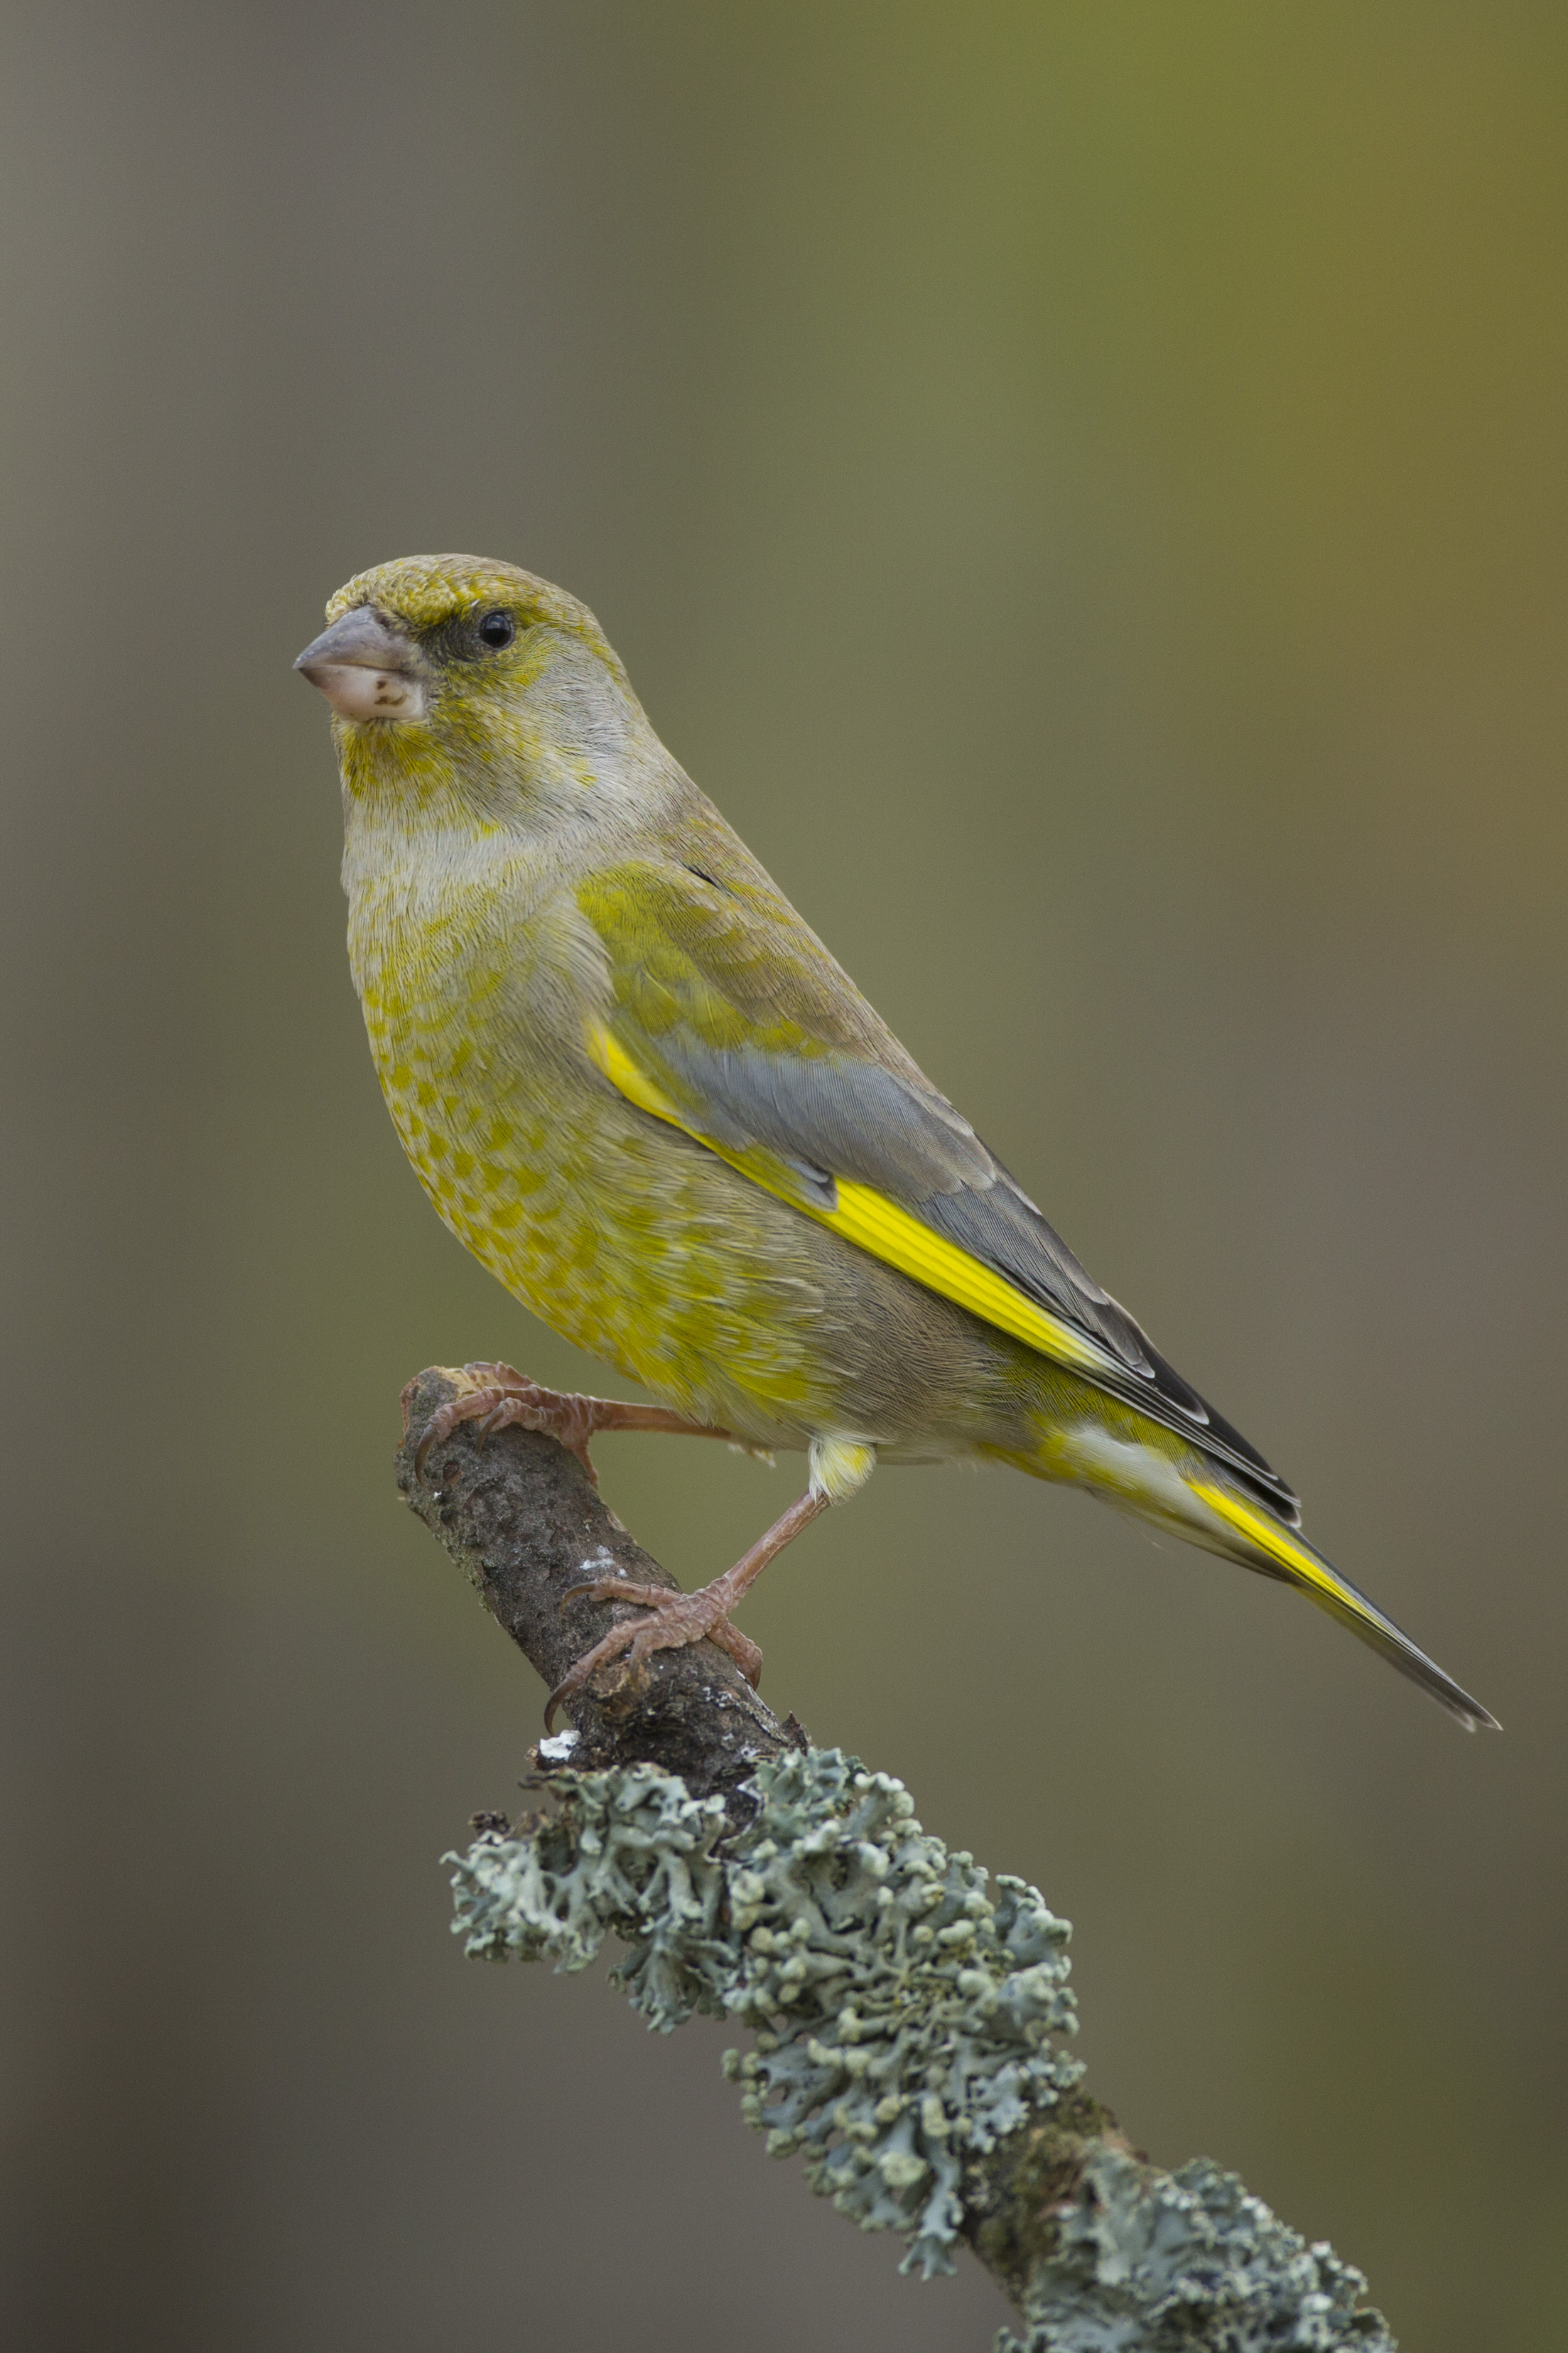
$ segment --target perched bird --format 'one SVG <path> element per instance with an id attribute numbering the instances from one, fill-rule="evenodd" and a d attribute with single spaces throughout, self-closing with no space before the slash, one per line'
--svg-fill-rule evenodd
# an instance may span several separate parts
<path id="1" fill-rule="evenodd" d="M 618 1656 L 629 1672 L 653 1650 L 713 1638 L 756 1680 L 762 1657 L 728 1614 L 768 1561 L 820 1512 L 855 1493 L 878 1462 L 988 1460 L 1080 1487 L 1198 1546 L 1300 1588 L 1472 1728 L 1495 1722 L 1305 1541 L 1289 1485 L 1161 1356 L 1132 1317 L 1090 1278 L 1013 1177 L 929 1081 L 761 866 L 660 743 L 593 615 L 564 591 L 505 563 L 444 554 L 387 563 L 348 582 L 296 666 L 331 702 L 343 790 L 350 957 L 384 1093 L 407 1155 L 446 1224 L 545 1324 L 643 1384 L 664 1406 L 556 1396 L 501 1365 L 478 1364 L 426 1433 L 425 1451 L 467 1418 L 551 1430 L 584 1455 L 596 1430 L 655 1428 L 807 1453 L 807 1490 L 727 1574 L 690 1596 L 616 1583 L 582 1588 L 640 1609 L 578 1662 L 550 1702 L 552 1711 Z"/>

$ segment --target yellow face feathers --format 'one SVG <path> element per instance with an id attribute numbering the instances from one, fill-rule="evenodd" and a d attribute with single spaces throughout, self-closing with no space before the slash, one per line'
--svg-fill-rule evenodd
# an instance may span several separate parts
<path id="1" fill-rule="evenodd" d="M 364 570 L 339 589 L 327 607 L 328 627 L 295 664 L 332 703 L 343 783 L 351 799 L 434 810 L 458 805 L 486 827 L 581 793 L 613 754 L 647 725 L 623 670 L 590 610 L 566 592 L 511 564 L 460 554 L 408 557 Z"/>
<path id="2" fill-rule="evenodd" d="M 619 661 L 591 611 L 570 593 L 517 566 L 497 560 L 453 554 L 403 558 L 367 569 L 348 581 L 329 601 L 325 615 L 330 625 L 359 607 L 372 606 L 401 621 L 416 638 L 431 642 L 460 633 L 465 624 L 477 625 L 490 611 L 510 614 L 519 631 L 542 624 L 580 638 L 619 677 L 624 676 Z"/>

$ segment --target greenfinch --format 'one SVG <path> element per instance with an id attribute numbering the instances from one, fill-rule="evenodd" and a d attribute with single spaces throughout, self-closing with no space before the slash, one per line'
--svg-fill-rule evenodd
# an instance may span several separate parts
<path id="1" fill-rule="evenodd" d="M 795 909 L 658 739 L 594 616 L 563 589 L 503 562 L 445 555 L 408 558 L 361 573 L 330 600 L 327 626 L 295 665 L 330 701 L 343 793 L 350 956 L 381 1086 L 405 1152 L 446 1224 L 515 1296 L 552 1328 L 646 1387 L 659 1405 L 556 1396 L 500 1364 L 476 1364 L 426 1434 L 426 1450 L 465 1419 L 551 1430 L 583 1454 L 600 1430 L 652 1429 L 720 1437 L 756 1451 L 805 1451 L 807 1489 L 731 1570 L 689 1596 L 616 1583 L 582 1588 L 633 1607 L 552 1695 L 552 1711 L 617 1659 L 624 1677 L 655 1650 L 710 1637 L 756 1679 L 762 1658 L 729 1614 L 765 1564 L 819 1512 L 856 1493 L 879 1461 L 994 1461 L 1079 1487 L 1184 1539 L 1300 1589 L 1473 1729 L 1494 1720 L 1303 1538 L 1294 1494 L 1255 1449 L 1172 1368 L 1130 1314 L 1089 1275 L 1014 1178 L 926 1077 Z"/>

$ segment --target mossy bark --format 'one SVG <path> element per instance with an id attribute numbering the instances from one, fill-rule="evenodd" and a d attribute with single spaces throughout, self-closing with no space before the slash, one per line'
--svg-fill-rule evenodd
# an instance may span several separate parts
<path id="1" fill-rule="evenodd" d="M 1079 2193 L 1089 2159 L 1107 2147 L 1132 2153 L 1111 2112 L 1082 2089 L 1066 2094 L 1001 2142 L 992 2154 L 965 2169 L 965 2233 L 975 2253 L 1022 2311 L 1037 2273 L 1057 2253 L 1061 2211 Z"/>

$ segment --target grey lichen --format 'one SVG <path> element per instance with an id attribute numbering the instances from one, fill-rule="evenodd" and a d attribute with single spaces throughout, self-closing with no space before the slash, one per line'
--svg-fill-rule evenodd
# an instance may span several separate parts
<path id="1" fill-rule="evenodd" d="M 486 1831 L 456 1863 L 454 1933 L 464 1935 L 470 1957 L 551 1961 L 559 1974 L 589 1968 L 613 1933 L 631 1948 L 614 1976 L 656 2030 L 668 2032 L 698 2010 L 721 2012 L 736 1959 L 733 1935 L 720 1923 L 725 1896 L 726 1867 L 712 1854 L 726 1820 L 723 1799 L 693 1799 L 680 1779 L 649 1764 L 598 1772 L 558 1771 L 549 1784 L 561 1810 L 527 1819 L 511 1833 Z"/>
<path id="2" fill-rule="evenodd" d="M 649 1766 L 551 1777 L 561 1810 L 506 1837 L 487 1831 L 456 1864 L 457 1928 L 471 1956 L 551 1960 L 562 1971 L 586 1968 L 613 1931 L 631 1948 L 616 1974 L 635 2005 L 665 2031 L 698 2010 L 731 2015 L 757 2031 L 752 2052 L 726 2054 L 726 2071 L 743 2084 L 742 2112 L 777 2155 L 804 2151 L 810 2185 L 868 2229 L 897 2229 L 910 2241 L 904 2267 L 950 2272 L 963 2219 L 962 2168 L 1076 2082 L 1082 2069 L 1055 2041 L 1076 2027 L 1064 1947 L 1070 1931 L 1022 1881 L 1003 1876 L 990 1893 L 984 1870 L 923 1831 L 903 1784 L 831 1750 L 809 1750 L 762 1766 L 750 1787 L 757 1810 L 719 1854 L 723 1800 L 690 1799 L 680 1781 Z"/>
<path id="3" fill-rule="evenodd" d="M 1070 1930 L 1023 1881 L 1003 1876 L 988 1893 L 986 1872 L 923 1831 L 901 1782 L 865 1771 L 835 1750 L 781 1759 L 756 1777 L 764 1804 L 731 1872 L 730 1902 L 740 1961 L 725 2006 L 757 2033 L 751 2054 L 727 2053 L 727 2071 L 743 2083 L 742 2113 L 777 2155 L 805 2152 L 809 2183 L 867 2229 L 897 2228 L 910 2239 L 903 2268 L 948 2272 L 963 2218 L 962 2168 L 1079 2081 L 1082 2064 L 1061 2052 L 1054 2038 L 1077 2029 L 1064 1950 Z"/>
<path id="4" fill-rule="evenodd" d="M 903 2266 L 931 2275 L 953 2269 L 952 2250 L 967 2232 L 1021 2303 L 1027 2334 L 998 2338 L 1001 2353 L 1395 2353 L 1382 2316 L 1355 2307 L 1366 2283 L 1325 2245 L 1307 2246 L 1234 2178 L 1202 2161 L 1164 2175 L 1105 2138 L 1060 2039 L 1076 2029 L 1065 1948 L 1070 1930 L 1022 1880 L 995 1878 L 922 1830 L 903 1784 L 834 1750 L 807 1750 L 763 1763 L 742 1794 L 752 1811 L 737 1831 L 721 1797 L 692 1798 L 681 1779 L 649 1764 L 549 1777 L 557 1810 L 483 1832 L 455 1865 L 456 1930 L 478 1957 L 546 1959 L 564 1972 L 587 1968 L 613 1934 L 628 1947 L 614 1975 L 654 2028 L 666 2032 L 698 2010 L 730 2016 L 755 2031 L 752 2051 L 726 2052 L 725 2072 L 742 2084 L 742 2113 L 779 2156 L 803 2152 L 809 2184 L 865 2228 L 899 2230 L 909 2242 Z"/>
<path id="5" fill-rule="evenodd" d="M 1232 2175 L 1200 2158 L 1170 2175 L 1111 2148 L 1088 2159 L 1075 2198 L 1058 2208 L 1055 2248 L 1036 2269 L 1025 2298 L 1028 2331 L 1022 2338 L 1003 2331 L 996 2353 L 1396 2353 L 1396 2344 L 1380 2313 L 1358 2306 L 1367 2281 L 1322 2242 L 1310 2246 Z"/>

